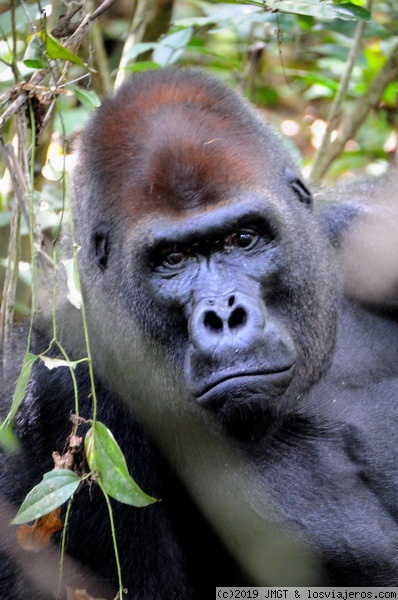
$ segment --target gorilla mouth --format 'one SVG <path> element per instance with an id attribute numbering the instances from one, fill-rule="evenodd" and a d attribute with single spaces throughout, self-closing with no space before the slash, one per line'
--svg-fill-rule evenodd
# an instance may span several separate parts
<path id="1" fill-rule="evenodd" d="M 217 409 L 221 407 L 224 403 L 241 397 L 246 403 L 250 401 L 250 397 L 254 397 L 258 400 L 261 396 L 265 401 L 271 400 L 282 395 L 286 390 L 290 383 L 294 375 L 295 369 L 295 365 L 277 371 L 269 372 L 252 372 L 227 374 L 222 377 L 218 376 L 216 380 L 209 382 L 205 389 L 196 395 L 195 399 L 198 404 L 204 408 Z"/>

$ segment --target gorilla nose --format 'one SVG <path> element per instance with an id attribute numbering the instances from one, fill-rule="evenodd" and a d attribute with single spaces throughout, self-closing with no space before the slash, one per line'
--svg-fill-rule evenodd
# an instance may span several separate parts
<path id="1" fill-rule="evenodd" d="M 212 352 L 221 346 L 225 346 L 237 348 L 246 347 L 253 342 L 253 336 L 263 330 L 265 323 L 265 312 L 259 304 L 252 298 L 241 293 L 217 297 L 205 298 L 200 300 L 193 309 L 190 320 L 190 330 L 191 340 L 194 346 L 202 351 Z"/>
<path id="2" fill-rule="evenodd" d="M 204 309 L 203 314 L 203 326 L 209 334 L 222 334 L 229 331 L 232 332 L 236 331 L 240 328 L 244 327 L 248 319 L 247 309 L 243 305 L 235 306 L 235 296 L 230 296 L 228 300 L 226 309 L 222 306 L 214 308 Z"/>

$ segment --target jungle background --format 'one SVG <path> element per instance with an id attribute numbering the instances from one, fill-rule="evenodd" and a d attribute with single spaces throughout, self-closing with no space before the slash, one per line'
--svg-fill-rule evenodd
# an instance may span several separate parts
<path id="1" fill-rule="evenodd" d="M 337 181 L 358 177 L 382 175 L 396 161 L 398 126 L 398 0 L 256 0 L 225 2 L 202 0 L 54 0 L 50 2 L 11 0 L 0 4 L 0 339 L 7 340 L 14 320 L 28 314 L 31 307 L 35 260 L 53 265 L 53 247 L 68 211 L 68 183 L 73 164 L 73 144 L 83 124 L 102 98 L 134 71 L 161 68 L 170 64 L 199 66 L 227 81 L 257 106 L 258 110 L 282 132 L 310 182 L 333 184 Z"/>

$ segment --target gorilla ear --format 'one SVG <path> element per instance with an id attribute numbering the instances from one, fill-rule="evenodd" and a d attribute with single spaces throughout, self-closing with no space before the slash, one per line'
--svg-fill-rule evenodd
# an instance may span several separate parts
<path id="1" fill-rule="evenodd" d="M 93 234 L 93 240 L 95 260 L 97 264 L 102 271 L 106 269 L 110 250 L 109 233 L 110 232 L 109 227 L 105 224 L 100 224 L 96 229 Z"/>
<path id="2" fill-rule="evenodd" d="M 285 169 L 285 175 L 286 179 L 289 184 L 298 197 L 299 201 L 311 208 L 313 203 L 313 199 L 312 195 L 310 191 L 306 186 L 301 179 L 296 176 L 290 169 Z"/>

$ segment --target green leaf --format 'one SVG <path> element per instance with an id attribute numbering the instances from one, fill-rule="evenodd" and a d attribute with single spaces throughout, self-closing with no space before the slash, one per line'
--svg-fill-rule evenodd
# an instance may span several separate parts
<path id="1" fill-rule="evenodd" d="M 192 37 L 194 29 L 191 26 L 186 28 L 182 28 L 166 35 L 157 43 L 152 56 L 154 62 L 162 66 L 166 66 L 175 63 L 182 54 Z"/>
<path id="2" fill-rule="evenodd" d="M 80 290 L 79 282 L 76 270 L 75 259 L 69 259 L 61 260 L 61 262 L 64 266 L 67 274 L 67 284 L 69 292 L 67 297 L 73 306 L 80 310 L 82 305 L 82 296 Z"/>
<path id="3" fill-rule="evenodd" d="M 326 87 L 335 93 L 338 88 L 338 83 L 334 80 L 319 73 L 307 73 L 302 77 L 302 81 L 308 84 L 312 84 Z"/>
<path id="4" fill-rule="evenodd" d="M 69 361 L 67 360 L 48 357 L 43 355 L 44 356 L 40 356 L 40 357 L 42 361 L 49 370 L 51 370 L 55 368 L 64 367 L 75 369 L 77 365 L 80 361 Z"/>
<path id="5" fill-rule="evenodd" d="M 80 57 L 72 52 L 62 45 L 59 41 L 46 31 L 43 30 L 29 37 L 28 45 L 23 58 L 23 64 L 29 68 L 39 69 L 48 67 L 48 59 L 57 60 L 62 60 L 77 64 L 83 67 L 87 67 L 87 66 Z"/>
<path id="6" fill-rule="evenodd" d="M 144 53 L 154 49 L 157 45 L 157 42 L 144 42 L 140 43 L 135 43 L 130 49 L 125 52 L 124 58 L 127 60 L 131 60 Z"/>
<path id="7" fill-rule="evenodd" d="M 59 507 L 73 495 L 77 489 L 81 480 L 74 472 L 66 469 L 58 469 L 47 473 L 43 476 L 43 480 L 30 491 L 23 502 L 17 514 L 11 522 L 11 524 L 17 525 L 29 522 L 49 513 Z"/>
<path id="8" fill-rule="evenodd" d="M 9 422 L 7 425 L 6 421 L 0 428 L 0 446 L 7 452 L 16 452 L 19 450 L 20 446 L 18 438 L 15 436 L 12 430 L 12 426 Z"/>
<path id="9" fill-rule="evenodd" d="M 46 164 L 43 166 L 42 171 L 43 176 L 49 181 L 52 181 L 57 182 L 61 181 L 64 175 L 64 171 L 65 170 L 61 171 L 58 169 L 52 164 L 51 160 L 48 160 Z"/>
<path id="10" fill-rule="evenodd" d="M 26 67 L 33 69 L 38 69 L 47 68 L 49 65 L 44 52 L 45 50 L 43 42 L 39 35 L 33 35 L 30 39 L 23 58 L 23 62 Z"/>
<path id="11" fill-rule="evenodd" d="M 86 65 L 80 57 L 69 50 L 60 43 L 57 39 L 47 32 L 43 30 L 37 34 L 42 39 L 44 43 L 47 56 L 51 59 L 57 59 L 67 61 L 81 66 L 86 68 Z"/>
<path id="12" fill-rule="evenodd" d="M 371 18 L 367 10 L 350 2 L 339 3 L 335 3 L 330 0 L 266 0 L 266 7 L 273 10 L 288 13 L 305 15 L 328 20 L 332 19 L 355 20 L 359 19 L 367 21 Z M 248 4 L 258 6 L 263 5 L 263 0 L 248 0 Z"/>
<path id="13" fill-rule="evenodd" d="M 142 507 L 157 501 L 156 499 L 144 493 L 131 477 L 128 471 L 128 467 L 124 456 L 120 448 L 109 429 L 103 424 L 96 421 L 87 433 L 85 439 L 85 451 L 87 460 L 91 470 L 97 472 L 100 484 L 108 495 L 123 503 L 138 507 Z"/>
<path id="14" fill-rule="evenodd" d="M 354 18 L 366 21 L 370 20 L 371 16 L 368 10 L 352 2 L 347 2 L 338 0 L 334 0 L 334 5 L 337 10 L 342 9 L 346 14 L 350 14 Z"/>
<path id="15" fill-rule="evenodd" d="M 37 356 L 29 352 L 28 351 L 25 355 L 20 374 L 17 381 L 14 394 L 13 399 L 10 410 L 6 418 L 5 423 L 9 424 L 13 421 L 16 414 L 21 403 L 24 399 L 26 390 L 29 380 L 31 372 L 33 365 L 37 358 Z"/>
<path id="16" fill-rule="evenodd" d="M 73 87 L 69 86 L 68 89 L 70 89 L 79 101 L 82 104 L 91 110 L 98 108 L 102 104 L 99 98 L 95 92 L 91 90 L 87 90 L 79 87 Z"/>

